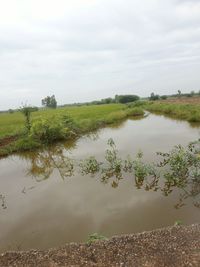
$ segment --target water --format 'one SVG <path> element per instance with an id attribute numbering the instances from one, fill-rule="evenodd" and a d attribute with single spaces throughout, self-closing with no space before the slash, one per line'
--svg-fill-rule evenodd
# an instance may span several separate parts
<path id="1" fill-rule="evenodd" d="M 121 156 L 135 155 L 139 150 L 143 150 L 145 161 L 150 162 L 156 159 L 155 152 L 160 151 L 167 152 L 176 144 L 187 145 L 190 141 L 197 140 L 200 136 L 200 127 L 192 127 L 189 123 L 151 114 L 147 117 L 139 120 L 128 120 L 114 127 L 102 129 L 95 135 L 79 139 L 76 143 L 68 144 L 62 144 L 53 147 L 44 153 L 30 153 L 13 156 L 0 160 L 0 192 L 5 198 L 0 200 L 5 206 L 0 208 L 0 251 L 13 250 L 24 250 L 32 248 L 43 249 L 60 245 L 70 242 L 85 242 L 90 234 L 96 232 L 107 237 L 114 235 L 144 231 L 166 226 L 173 225 L 175 221 L 180 220 L 185 224 L 199 222 L 200 216 L 199 208 L 194 206 L 192 197 L 186 199 L 183 206 L 178 209 L 174 206 L 179 202 L 180 190 L 176 188 L 167 198 L 159 191 L 146 191 L 135 187 L 134 178 L 130 175 L 126 175 L 119 183 L 117 187 L 112 187 L 112 177 L 106 185 L 97 177 L 83 176 L 76 171 L 73 177 L 62 178 L 62 171 L 53 164 L 58 157 L 67 156 L 75 160 L 82 159 L 92 155 L 96 156 L 98 160 L 103 160 L 107 144 L 107 140 L 112 137 L 115 142 Z"/>

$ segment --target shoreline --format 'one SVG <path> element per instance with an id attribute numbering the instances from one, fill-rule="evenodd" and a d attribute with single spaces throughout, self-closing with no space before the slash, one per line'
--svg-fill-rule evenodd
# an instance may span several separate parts
<path id="1" fill-rule="evenodd" d="M 15 267 L 22 266 L 43 266 L 47 267 L 66 266 L 96 266 L 100 267 L 115 266 L 133 266 L 137 267 L 145 266 L 150 267 L 175 266 L 179 267 L 184 266 L 200 266 L 200 224 L 194 224 L 187 226 L 173 226 L 145 232 L 125 235 L 115 236 L 105 241 L 97 241 L 91 244 L 79 243 L 73 243 L 67 244 L 61 247 L 44 250 L 34 250 L 15 252 L 5 252 L 0 255 L 0 267 L 15 266 Z"/>

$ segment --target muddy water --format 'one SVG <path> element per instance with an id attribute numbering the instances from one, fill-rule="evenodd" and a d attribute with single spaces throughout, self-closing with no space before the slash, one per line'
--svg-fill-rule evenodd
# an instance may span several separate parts
<path id="1" fill-rule="evenodd" d="M 106 185 L 97 177 L 83 176 L 75 171 L 72 177 L 63 178 L 62 173 L 56 166 L 52 167 L 50 163 L 61 154 L 77 160 L 93 155 L 102 160 L 107 146 L 107 141 L 111 136 L 115 142 L 120 154 L 124 156 L 128 154 L 134 155 L 141 149 L 147 162 L 155 160 L 155 151 L 169 151 L 174 145 L 179 144 L 185 145 L 200 137 L 200 128 L 191 126 L 186 122 L 173 120 L 165 117 L 151 114 L 147 117 L 139 120 L 128 120 L 114 127 L 102 129 L 95 135 L 81 138 L 75 144 L 62 144 L 42 153 L 23 154 L 0 160 L 0 193 L 5 199 L 1 197 L 0 202 L 4 204 L 0 209 L 0 251 L 13 250 L 24 250 L 32 248 L 42 249 L 62 245 L 68 242 L 85 242 L 90 234 L 96 232 L 107 237 L 115 235 L 143 231 L 174 224 L 175 221 L 180 220 L 185 224 L 199 222 L 200 216 L 199 208 L 194 206 L 192 197 L 187 199 L 182 207 L 175 208 L 181 193 L 178 189 L 173 191 L 167 198 L 160 192 L 147 191 L 135 188 L 134 179 L 130 174 L 120 181 L 118 187 L 112 188 L 110 181 Z"/>

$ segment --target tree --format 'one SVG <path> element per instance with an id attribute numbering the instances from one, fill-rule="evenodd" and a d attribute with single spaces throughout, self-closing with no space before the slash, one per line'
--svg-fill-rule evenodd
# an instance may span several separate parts
<path id="1" fill-rule="evenodd" d="M 195 95 L 195 91 L 193 89 L 190 94 L 192 95 L 190 96 L 194 96 Z"/>
<path id="2" fill-rule="evenodd" d="M 43 99 L 42 100 L 42 105 L 46 107 L 52 108 L 56 108 L 57 106 L 57 102 L 55 98 L 55 95 L 51 95 L 53 96 L 48 96 Z"/>
<path id="3" fill-rule="evenodd" d="M 167 99 L 167 95 L 163 95 L 160 97 L 162 100 L 166 100 Z"/>
<path id="4" fill-rule="evenodd" d="M 115 98 L 116 103 L 125 103 L 134 102 L 140 99 L 140 97 L 136 95 L 116 95 Z"/>
<path id="5" fill-rule="evenodd" d="M 152 92 L 149 99 L 153 101 L 158 100 L 159 100 L 159 95 L 156 95 Z"/>
<path id="6" fill-rule="evenodd" d="M 178 90 L 178 95 L 180 98 L 181 94 L 181 90 Z"/>

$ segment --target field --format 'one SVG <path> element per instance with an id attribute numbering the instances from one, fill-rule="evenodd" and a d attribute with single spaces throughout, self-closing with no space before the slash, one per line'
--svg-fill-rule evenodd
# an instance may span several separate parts
<path id="1" fill-rule="evenodd" d="M 168 98 L 167 100 L 157 101 L 138 101 L 128 105 L 122 104 L 91 105 L 79 106 L 75 106 L 63 108 L 51 109 L 43 109 L 31 113 L 31 128 L 28 134 L 25 125 L 25 117 L 21 112 L 7 113 L 0 113 L 0 156 L 4 156 L 17 151 L 30 150 L 45 144 L 49 144 L 59 140 L 67 140 L 76 138 L 86 133 L 116 122 L 126 118 L 131 115 L 132 116 L 144 115 L 144 110 L 166 115 L 174 118 L 196 123 L 200 123 L 200 97 L 177 97 L 175 98 Z"/>
<path id="2" fill-rule="evenodd" d="M 68 115 L 72 117 L 76 120 L 79 121 L 86 119 L 93 119 L 91 120 L 103 119 L 110 114 L 114 112 L 122 110 L 124 107 L 124 105 L 118 104 L 109 104 L 111 105 L 87 106 L 83 106 L 77 107 L 77 106 L 65 108 L 51 109 L 44 109 L 37 112 L 32 112 L 31 117 L 32 123 L 40 118 L 48 118 L 65 115 Z M 0 114 L 0 138 L 2 138 L 6 136 L 15 135 L 19 133 L 24 127 L 24 117 L 22 113 L 20 112 L 10 113 L 4 113 Z"/>
<path id="3" fill-rule="evenodd" d="M 10 113 L 4 113 L 0 114 L 0 156 L 5 156 L 13 152 L 25 150 L 31 150 L 44 144 L 48 144 L 60 140 L 67 140 L 78 137 L 87 132 L 89 132 L 124 119 L 130 115 L 134 116 L 143 115 L 144 113 L 140 107 L 131 107 L 121 104 L 109 104 L 105 105 L 77 106 L 72 107 L 52 109 L 45 109 L 34 112 L 31 113 L 31 128 L 28 134 L 25 127 L 25 116 L 20 112 Z"/>
<path id="4" fill-rule="evenodd" d="M 177 119 L 186 120 L 190 122 L 194 122 L 199 123 L 200 121 L 200 97 L 196 98 L 185 98 L 181 99 L 177 98 L 168 99 L 168 100 L 149 102 L 149 103 L 146 107 L 147 110 L 151 112 L 155 112 L 170 116 Z"/>

